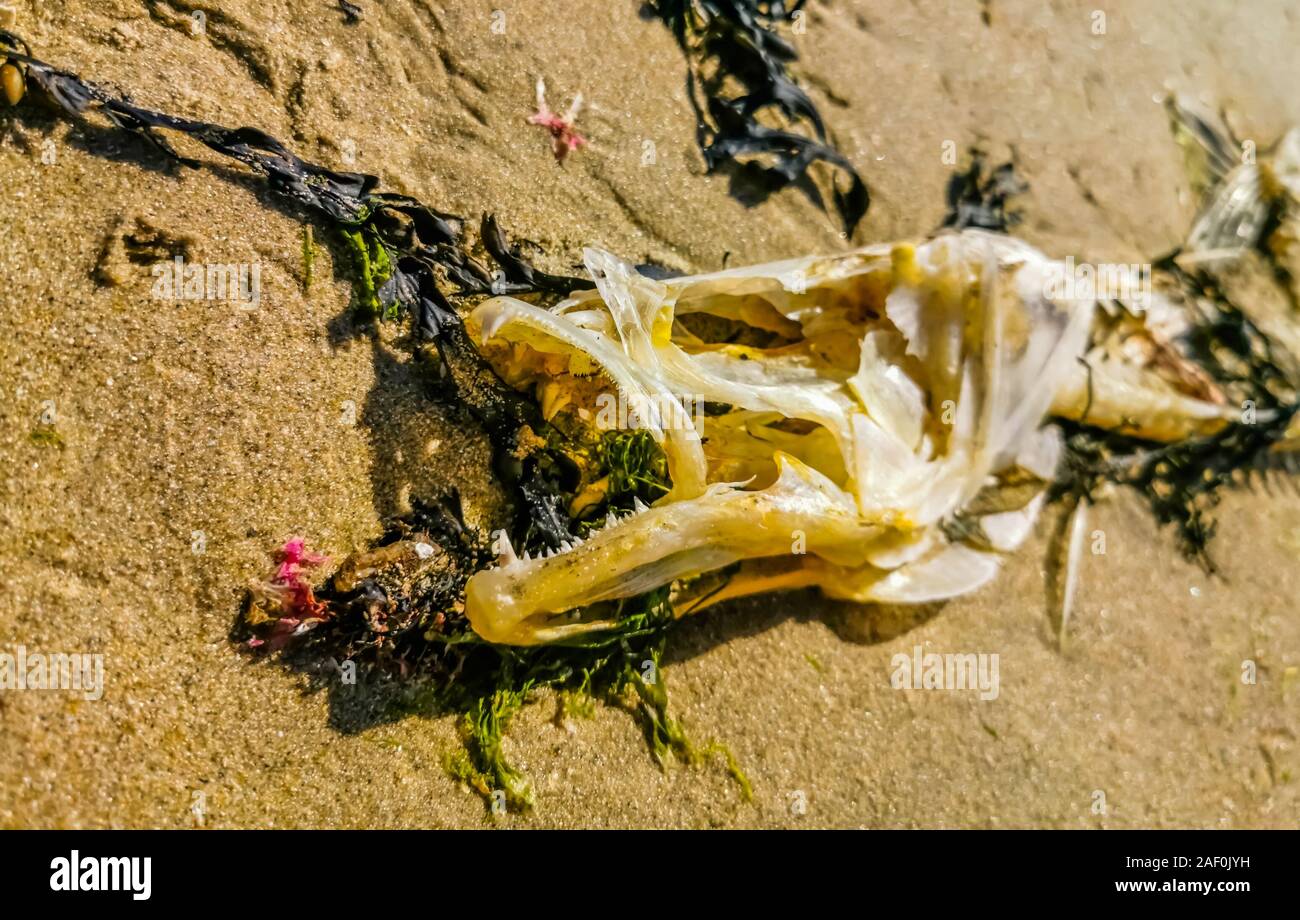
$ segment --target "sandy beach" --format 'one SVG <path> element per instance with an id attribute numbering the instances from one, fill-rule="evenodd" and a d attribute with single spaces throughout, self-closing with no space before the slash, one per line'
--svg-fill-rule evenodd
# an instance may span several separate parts
<path id="1" fill-rule="evenodd" d="M 1294 827 L 1300 824 L 1300 493 L 1281 483 L 1228 493 L 1216 513 L 1215 577 L 1185 559 L 1136 496 L 1118 491 L 1092 513 L 1106 552 L 1086 557 L 1068 639 L 1060 650 L 1048 622 L 1044 569 L 1052 512 L 989 588 L 940 606 L 902 610 L 846 605 L 803 592 L 721 605 L 680 626 L 665 671 L 675 711 L 694 738 L 725 743 L 754 786 L 748 803 L 720 763 L 660 768 L 628 714 L 600 706 L 592 719 L 561 720 L 554 697 L 543 693 L 515 720 L 505 746 L 538 789 L 534 812 L 489 818 L 481 800 L 446 774 L 443 757 L 459 745 L 454 719 L 385 715 L 383 687 L 315 689 L 309 674 L 242 651 L 229 637 L 249 584 L 267 575 L 274 549 L 296 534 L 336 561 L 368 543 L 409 500 L 457 485 L 475 524 L 502 500 L 485 476 L 489 449 L 479 433 L 431 400 L 394 323 L 373 340 L 343 334 L 351 292 L 342 248 L 323 238 L 308 278 L 300 219 L 239 168 L 171 168 L 144 145 L 90 124 L 74 125 L 35 104 L 0 111 L 0 646 L 103 655 L 103 699 L 66 692 L 0 692 L 0 828 L 283 827 Z M 359 0 L 365 17 L 350 25 L 331 0 L 5 0 L 34 55 L 169 112 L 268 131 L 314 162 L 379 175 L 385 187 L 470 219 L 491 211 L 515 237 L 537 242 L 551 271 L 580 271 L 582 246 L 597 244 L 632 260 L 690 272 L 931 234 L 944 218 L 945 142 L 1013 161 L 1030 186 L 1016 234 L 1053 256 L 1145 263 L 1180 242 L 1197 208 L 1161 99 L 1175 89 L 1227 110 L 1233 130 L 1265 147 L 1300 120 L 1300 11 L 1287 2 L 1110 3 L 1096 35 L 1093 2 L 811 0 L 793 71 L 872 190 L 872 207 L 851 241 L 798 189 L 749 207 L 703 167 L 680 52 L 669 31 L 630 0 Z M 261 266 L 257 306 L 154 299 L 151 264 L 175 259 Z M 998 654 L 998 698 L 891 688 L 892 659 L 922 650 Z M 557 165 L 545 132 L 525 123 L 541 76 L 557 108 L 581 91 L 586 146 Z"/>

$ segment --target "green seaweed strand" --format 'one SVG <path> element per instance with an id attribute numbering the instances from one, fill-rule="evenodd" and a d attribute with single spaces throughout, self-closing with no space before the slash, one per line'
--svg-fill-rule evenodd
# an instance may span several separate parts
<path id="1" fill-rule="evenodd" d="M 371 225 L 364 225 L 356 229 L 340 227 L 339 230 L 351 253 L 356 277 L 355 297 L 357 311 L 365 316 L 393 320 L 399 315 L 399 305 L 395 302 L 386 308 L 382 305 L 379 294 L 380 288 L 393 276 L 393 264 L 387 248 Z"/>

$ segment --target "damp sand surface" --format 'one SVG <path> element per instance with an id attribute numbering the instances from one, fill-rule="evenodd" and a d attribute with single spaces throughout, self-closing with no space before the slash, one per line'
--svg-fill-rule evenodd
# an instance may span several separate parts
<path id="1" fill-rule="evenodd" d="M 240 653 L 228 638 L 247 584 L 266 575 L 272 550 L 295 534 L 338 560 L 373 538 L 410 499 L 459 486 L 476 521 L 495 509 L 482 437 L 431 403 L 395 328 L 374 336 L 349 334 L 347 264 L 328 238 L 306 276 L 300 222 L 239 168 L 171 169 L 139 143 L 26 106 L 0 119 L 0 649 L 102 653 L 107 687 L 97 702 L 70 693 L 0 692 L 0 827 L 484 827 L 484 803 L 445 775 L 442 758 L 458 744 L 454 718 L 385 717 L 382 689 L 315 691 L 304 673 Z M 713 608 L 681 629 L 665 671 L 676 712 L 696 739 L 725 742 L 754 785 L 747 804 L 720 764 L 660 769 L 631 718 L 614 708 L 565 724 L 544 694 L 518 716 L 505 745 L 537 785 L 537 810 L 498 825 L 585 827 L 1148 827 L 1295 827 L 1299 813 L 1300 496 L 1262 490 L 1229 494 L 1218 511 L 1217 578 L 1188 563 L 1135 499 L 1119 493 L 1092 513 L 1106 552 L 1085 557 L 1075 619 L 1060 651 L 1047 626 L 1043 567 L 1050 517 L 989 588 L 936 609 L 895 610 L 831 604 L 805 593 Z M 799 189 L 757 204 L 738 201 L 727 175 L 704 176 L 679 51 L 665 28 L 629 3 L 604 0 L 385 0 L 352 26 L 325 0 L 10 0 L 15 26 L 39 56 L 169 112 L 270 131 L 312 161 L 379 174 L 386 186 L 454 214 L 495 213 L 512 234 L 541 244 L 551 270 L 577 271 L 583 245 L 599 244 L 631 260 L 693 271 L 847 247 L 832 221 Z M 796 72 L 872 190 L 874 204 L 853 243 L 924 235 L 942 220 L 946 141 L 1014 159 L 1032 186 L 1017 233 L 1054 255 L 1129 263 L 1146 261 L 1178 242 L 1196 207 L 1158 97 L 1175 87 L 1228 107 L 1236 133 L 1265 145 L 1300 118 L 1300 18 L 1288 2 L 1113 4 L 1100 35 L 1090 2 L 811 0 Z M 152 264 L 174 258 L 262 266 L 259 306 L 152 299 Z M 923 651 L 998 654 L 999 696 L 891 689 L 892 658 Z M 588 101 L 578 123 L 592 143 L 557 166 L 543 130 L 526 125 L 537 77 L 545 76 L 557 110 L 580 90 Z"/>

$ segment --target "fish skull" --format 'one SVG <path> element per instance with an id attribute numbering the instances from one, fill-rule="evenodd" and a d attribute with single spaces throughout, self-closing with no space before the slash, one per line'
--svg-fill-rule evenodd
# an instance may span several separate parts
<path id="1" fill-rule="evenodd" d="M 660 409 L 634 413 L 665 453 L 672 484 L 669 494 L 559 552 L 528 559 L 505 552 L 498 567 L 474 574 L 467 585 L 466 612 L 473 628 L 488 641 L 524 645 L 561 641 L 616 626 L 618 600 L 732 566 L 724 589 L 673 607 L 677 616 L 723 597 L 806 585 L 856 601 L 925 602 L 968 593 L 996 575 L 1001 555 L 1019 545 L 1030 531 L 1062 447 L 1056 429 L 1042 425 L 1051 412 L 1073 417 L 1100 407 L 1080 400 L 1095 302 L 1052 297 L 1051 279 L 1060 266 L 1027 244 L 1003 235 L 970 230 L 916 243 L 879 245 L 836 256 L 807 258 L 658 281 L 599 248 L 584 251 L 586 267 L 596 286 L 548 309 L 508 297 L 490 299 L 473 311 L 466 324 L 505 379 L 521 379 L 517 364 L 548 369 L 535 383 L 551 403 L 593 413 L 592 394 L 613 392 L 627 405 Z M 1016 474 L 1036 483 L 1027 501 L 982 512 L 974 529 L 949 527 L 983 495 Z M 701 319 L 768 338 L 759 346 L 733 344 L 701 334 Z M 693 415 L 686 407 L 703 402 L 731 407 L 722 415 Z M 1183 409 L 1222 415 L 1193 400 Z"/>

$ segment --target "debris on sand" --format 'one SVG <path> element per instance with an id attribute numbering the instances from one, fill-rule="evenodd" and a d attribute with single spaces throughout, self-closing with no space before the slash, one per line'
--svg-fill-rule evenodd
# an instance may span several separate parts
<path id="1" fill-rule="evenodd" d="M 572 101 L 565 115 L 558 115 L 550 109 L 546 99 L 546 89 L 544 79 L 539 77 L 536 86 L 536 112 L 527 118 L 527 124 L 546 128 L 552 137 L 552 149 L 557 162 L 563 163 L 568 154 L 588 144 L 588 140 L 576 130 L 575 123 L 577 115 L 583 102 L 583 95 L 579 92 Z"/>
<path id="2" fill-rule="evenodd" d="M 267 637 L 256 636 L 248 640 L 248 647 L 256 648 L 266 644 L 273 650 L 283 647 L 294 637 L 304 634 L 332 617 L 328 606 L 315 597 L 313 588 L 307 577 L 308 570 L 316 568 L 328 561 L 327 557 L 307 550 L 306 541 L 299 536 L 286 541 L 280 550 L 277 570 L 270 580 L 251 585 L 249 608 L 245 617 L 251 622 L 272 623 Z"/>

